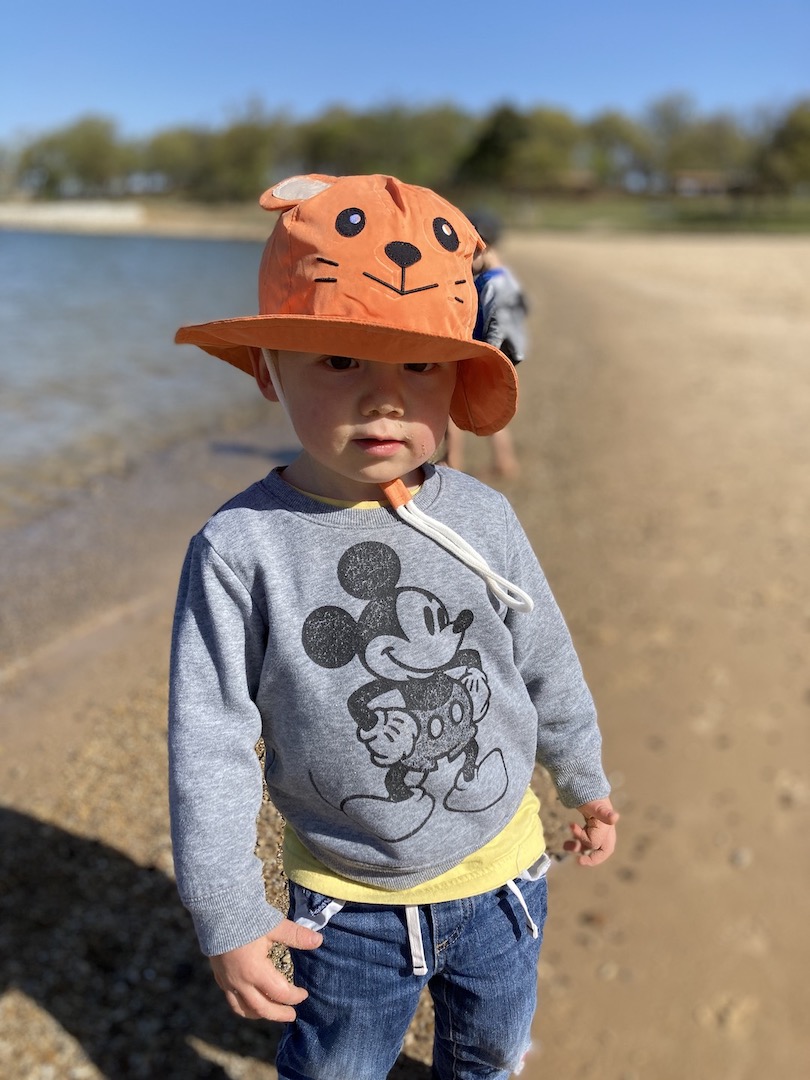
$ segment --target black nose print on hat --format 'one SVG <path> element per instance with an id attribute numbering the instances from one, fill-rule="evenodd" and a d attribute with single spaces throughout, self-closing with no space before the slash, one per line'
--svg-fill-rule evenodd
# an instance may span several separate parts
<path id="1" fill-rule="evenodd" d="M 387 256 L 401 271 L 399 287 L 363 270 L 363 275 L 401 296 L 406 296 L 432 289 L 438 288 L 438 283 L 434 282 L 409 289 L 405 288 L 406 270 L 416 264 L 422 257 L 421 251 L 413 244 L 402 241 L 394 241 L 387 244 L 384 249 Z"/>
<path id="2" fill-rule="evenodd" d="M 387 244 L 384 249 L 386 254 L 391 261 L 404 270 L 418 262 L 422 257 L 420 250 L 414 245 L 407 242 L 395 241 Z"/>

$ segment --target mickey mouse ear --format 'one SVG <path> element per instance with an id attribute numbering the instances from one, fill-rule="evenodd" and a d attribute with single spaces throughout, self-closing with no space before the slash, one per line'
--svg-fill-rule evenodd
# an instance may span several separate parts
<path id="1" fill-rule="evenodd" d="M 306 653 L 312 661 L 324 668 L 333 669 L 345 666 L 355 657 L 357 650 L 357 626 L 352 616 L 341 608 L 330 606 L 317 609 L 308 615 L 302 629 L 302 644 Z"/>

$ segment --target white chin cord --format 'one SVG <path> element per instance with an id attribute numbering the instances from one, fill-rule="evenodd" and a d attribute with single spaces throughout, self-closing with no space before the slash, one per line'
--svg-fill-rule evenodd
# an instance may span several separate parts
<path id="1" fill-rule="evenodd" d="M 401 520 L 434 541 L 466 565 L 484 580 L 490 592 L 506 606 L 518 612 L 532 612 L 534 605 L 532 598 L 520 588 L 492 570 L 483 557 L 454 530 L 423 512 L 413 504 L 411 493 L 400 478 L 380 485 L 395 512 Z M 279 402 L 287 413 L 287 408 L 273 354 L 263 347 L 262 351 L 272 384 Z"/>
<path id="2" fill-rule="evenodd" d="M 492 570 L 480 554 L 457 533 L 449 527 L 423 512 L 413 504 L 411 493 L 400 478 L 380 485 L 395 512 L 403 521 L 433 540 L 464 563 L 484 580 L 490 592 L 505 605 L 518 612 L 532 612 L 534 605 L 532 598 L 520 588 Z"/>
<path id="3" fill-rule="evenodd" d="M 282 388 L 275 355 L 271 350 L 262 347 L 261 350 L 272 385 L 279 402 L 289 418 L 289 412 Z"/>

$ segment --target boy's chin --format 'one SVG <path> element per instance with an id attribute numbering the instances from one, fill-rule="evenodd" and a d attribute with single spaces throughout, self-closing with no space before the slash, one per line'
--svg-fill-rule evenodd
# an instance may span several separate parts
<path id="1" fill-rule="evenodd" d="M 321 497 L 347 501 L 378 501 L 381 497 L 380 485 L 399 479 L 409 487 L 420 485 L 424 478 L 422 457 L 409 454 L 364 461 L 348 460 L 326 462 L 323 458 L 315 459 L 305 451 L 285 472 L 285 477 L 292 485 Z"/>
<path id="2" fill-rule="evenodd" d="M 362 482 L 374 485 L 389 483 L 394 480 L 400 479 L 407 484 L 413 481 L 420 482 L 423 476 L 422 467 L 422 462 L 402 464 L 398 466 L 392 462 L 380 462 L 362 470 Z"/>

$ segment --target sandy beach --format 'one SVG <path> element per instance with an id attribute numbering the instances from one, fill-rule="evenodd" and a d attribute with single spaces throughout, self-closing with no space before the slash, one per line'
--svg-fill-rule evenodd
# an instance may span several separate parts
<path id="1" fill-rule="evenodd" d="M 810 928 L 803 912 L 810 881 L 806 839 L 810 806 L 810 581 L 807 542 L 810 522 L 810 237 L 662 237 L 540 234 L 510 239 L 504 251 L 532 297 L 532 356 L 520 367 L 521 407 L 513 426 L 522 475 L 503 486 L 524 522 L 571 628 L 601 715 L 607 767 L 622 816 L 619 851 L 605 867 L 587 872 L 563 858 L 552 867 L 534 1052 L 522 1076 L 608 1080 L 801 1080 L 810 1057 L 807 1015 Z M 293 437 L 275 414 L 272 423 L 236 425 L 163 448 L 122 474 L 99 478 L 38 520 L 3 529 L 0 695 L 3 719 L 0 741 L 0 1079 L 33 1080 L 148 1078 L 271 1080 L 274 1031 L 229 1016 L 174 893 L 165 794 L 165 696 L 168 640 L 177 575 L 188 538 L 216 506 L 289 455 Z M 423 1010 L 392 1076 L 399 1080 L 428 1080 L 430 1016 Z M 268 807 L 260 825 L 269 888 L 278 892 L 277 819 Z M 538 774 L 552 846 L 559 852 L 567 818 Z M 468 438 L 469 470 L 489 481 L 487 444 Z"/>

